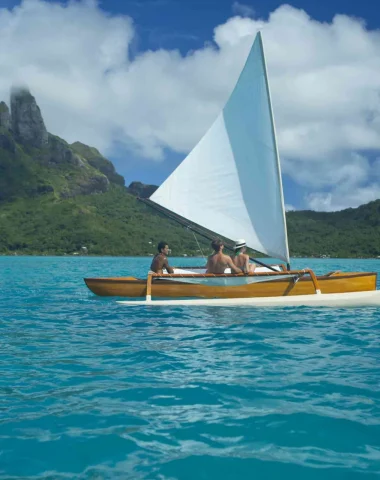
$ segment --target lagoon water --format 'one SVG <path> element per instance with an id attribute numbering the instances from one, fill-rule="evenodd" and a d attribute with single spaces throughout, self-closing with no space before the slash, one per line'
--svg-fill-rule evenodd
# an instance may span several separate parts
<path id="1" fill-rule="evenodd" d="M 115 303 L 115 299 L 95 297 L 82 282 L 84 276 L 144 275 L 150 262 L 150 258 L 0 257 L 0 479 L 147 479 L 170 480 L 295 479 L 350 480 L 380 478 L 380 308 L 339 309 L 295 307 L 265 309 L 246 307 L 138 307 L 129 309 Z M 380 260 L 297 260 L 291 266 L 313 268 L 319 273 L 336 269 L 380 271 Z M 199 259 L 171 259 L 172 264 L 199 264 Z"/>

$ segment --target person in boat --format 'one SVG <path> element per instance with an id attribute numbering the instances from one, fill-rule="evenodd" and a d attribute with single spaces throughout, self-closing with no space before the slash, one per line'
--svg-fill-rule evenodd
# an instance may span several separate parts
<path id="1" fill-rule="evenodd" d="M 255 264 L 250 264 L 249 255 L 245 253 L 246 251 L 246 243 L 244 239 L 240 239 L 235 242 L 234 249 L 234 255 L 232 258 L 234 265 L 242 269 L 244 273 L 254 273 L 256 266 Z"/>
<path id="2" fill-rule="evenodd" d="M 155 273 L 163 274 L 163 269 L 166 269 L 167 273 L 174 273 L 174 270 L 171 266 L 170 268 L 167 256 L 169 252 L 169 247 L 167 242 L 162 241 L 158 243 L 157 249 L 158 247 L 158 252 L 153 259 L 151 265 L 150 270 Z"/>
<path id="3" fill-rule="evenodd" d="M 224 274 L 226 268 L 230 268 L 232 273 L 242 273 L 242 269 L 236 266 L 233 262 L 230 256 L 224 254 L 223 251 L 224 246 L 223 242 L 219 239 L 214 239 L 211 245 L 214 251 L 214 253 L 208 257 L 206 268 L 206 273 L 219 274 Z"/>

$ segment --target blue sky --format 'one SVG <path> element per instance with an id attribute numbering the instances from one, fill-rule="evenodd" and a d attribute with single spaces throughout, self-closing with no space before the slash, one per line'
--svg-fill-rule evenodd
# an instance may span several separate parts
<path id="1" fill-rule="evenodd" d="M 175 0 L 101 0 L 96 7 L 76 8 L 74 1 L 66 10 L 58 7 L 69 3 L 39 0 L 19 2 L 0 0 L 0 8 L 7 9 L 0 12 L 0 45 L 11 45 L 14 50 L 0 75 L 0 93 L 4 98 L 11 82 L 21 79 L 29 85 L 42 110 L 48 130 L 70 141 L 79 140 L 96 146 L 110 158 L 129 184 L 132 180 L 160 184 L 187 154 L 214 119 L 236 81 L 247 51 L 244 35 L 263 23 L 268 46 L 267 55 L 283 172 L 285 200 L 290 207 L 332 210 L 361 204 L 380 196 L 380 128 L 379 84 L 373 80 L 380 77 L 378 58 L 380 39 L 373 33 L 380 25 L 380 10 L 373 1 L 294 1 L 289 8 L 279 1 Z M 12 25 L 11 16 L 18 19 L 20 31 L 5 27 Z M 194 75 L 185 74 L 193 64 Z"/>
<path id="2" fill-rule="evenodd" d="M 105 0 L 98 3 L 107 12 L 128 14 L 135 20 L 138 33 L 141 41 L 138 45 L 140 49 L 161 47 L 165 48 L 178 48 L 185 54 L 188 49 L 197 48 L 211 38 L 214 27 L 224 22 L 235 13 L 233 6 L 234 2 L 229 0 L 136 0 L 132 1 L 112 0 Z M 309 15 L 317 20 L 330 22 L 335 14 L 340 13 L 364 19 L 369 28 L 378 28 L 380 24 L 380 10 L 376 0 L 364 0 L 359 2 L 352 0 L 312 0 L 283 2 L 275 0 L 262 0 L 253 2 L 245 1 L 239 3 L 250 6 L 258 17 L 267 18 L 269 14 L 281 5 L 287 3 L 297 8 L 306 10 Z"/>
<path id="3" fill-rule="evenodd" d="M 105 0 L 99 4 L 106 11 L 117 13 L 121 12 L 131 16 L 135 21 L 138 34 L 137 49 L 154 49 L 158 48 L 173 49 L 179 49 L 185 55 L 188 50 L 199 48 L 212 36 L 214 26 L 224 22 L 235 13 L 234 2 L 227 0 L 138 0 L 132 2 L 115 0 Z M 362 18 L 371 29 L 376 29 L 380 27 L 380 10 L 375 1 L 366 0 L 359 2 L 351 0 L 337 0 L 323 1 L 308 0 L 288 2 L 291 6 L 306 10 L 311 17 L 322 22 L 330 22 L 337 13 Z M 183 157 L 169 151 L 165 153 L 168 162 L 153 169 L 150 161 L 141 168 L 140 160 L 131 163 L 127 169 L 123 169 L 127 181 L 134 179 L 140 179 L 145 182 L 161 183 Z M 307 188 L 296 184 L 289 176 L 283 174 L 283 185 L 286 202 L 293 206 L 302 205 L 302 198 L 307 192 Z M 266 19 L 270 13 L 284 3 L 288 3 L 274 0 L 252 2 L 246 1 L 240 3 L 252 8 L 254 15 Z"/>

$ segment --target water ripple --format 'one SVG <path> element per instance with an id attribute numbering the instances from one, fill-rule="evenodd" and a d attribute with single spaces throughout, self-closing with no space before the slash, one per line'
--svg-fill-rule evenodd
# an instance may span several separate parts
<path id="1" fill-rule="evenodd" d="M 0 479 L 194 479 L 279 478 L 338 479 L 377 478 L 380 473 L 380 311 L 374 308 L 350 309 L 283 308 L 275 309 L 206 307 L 197 309 L 182 307 L 127 310 L 110 299 L 99 299 L 86 290 L 81 277 L 99 275 L 142 274 L 149 259 L 75 258 L 0 258 L 1 278 L 0 327 Z M 377 270 L 378 262 L 333 261 L 313 262 L 316 271 L 340 269 Z"/>

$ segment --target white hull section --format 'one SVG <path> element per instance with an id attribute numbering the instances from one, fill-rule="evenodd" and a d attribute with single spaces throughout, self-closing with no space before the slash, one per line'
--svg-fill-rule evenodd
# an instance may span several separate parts
<path id="1" fill-rule="evenodd" d="M 320 294 L 289 296 L 250 298 L 222 299 L 159 300 L 147 301 L 118 301 L 117 303 L 128 306 L 192 306 L 223 306 L 227 307 L 244 306 L 271 307 L 301 306 L 322 307 L 358 307 L 373 306 L 380 307 L 380 290 L 374 291 L 332 294 Z"/>
<path id="2" fill-rule="evenodd" d="M 174 273 L 177 274 L 188 275 L 201 274 L 205 274 L 206 272 L 206 268 L 197 268 L 196 270 L 192 270 L 191 267 L 185 269 L 177 268 L 174 267 Z M 255 269 L 255 273 L 262 273 L 267 272 L 269 273 L 274 270 L 271 270 L 270 268 L 258 266 Z M 280 272 L 282 271 L 281 267 L 278 265 L 271 265 L 272 268 L 277 271 Z M 231 269 L 227 267 L 224 271 L 225 274 L 231 274 Z M 165 269 L 164 272 L 168 273 Z"/>
<path id="3" fill-rule="evenodd" d="M 181 278 L 172 278 L 168 277 L 164 278 L 165 282 L 169 280 L 177 282 L 195 284 L 202 284 L 210 286 L 236 286 L 261 282 L 265 282 L 289 278 L 289 275 L 277 276 L 275 278 L 262 276 L 263 277 L 255 277 L 251 276 L 241 277 L 217 277 L 213 278 L 207 277 L 201 277 L 206 273 L 206 269 L 195 269 L 197 270 L 174 268 L 174 274 L 180 274 L 184 276 Z M 265 267 L 256 267 L 255 273 L 270 272 L 273 270 Z M 273 265 L 273 268 L 277 271 L 281 272 L 281 268 L 277 265 Z M 232 269 L 227 268 L 224 272 L 226 274 L 230 274 Z M 155 280 L 158 281 L 162 279 L 162 278 Z"/>

